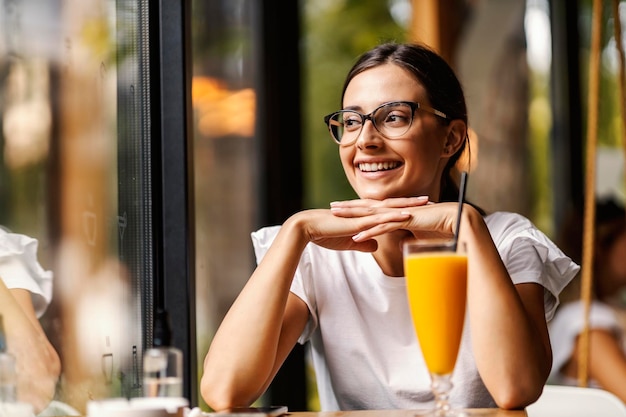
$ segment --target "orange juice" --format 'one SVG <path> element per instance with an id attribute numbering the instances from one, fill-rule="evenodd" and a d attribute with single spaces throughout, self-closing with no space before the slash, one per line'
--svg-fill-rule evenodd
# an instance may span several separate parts
<path id="1" fill-rule="evenodd" d="M 448 374 L 453 371 L 458 353 L 463 328 L 466 304 L 467 274 L 467 255 L 450 252 L 423 252 L 405 255 L 405 272 L 409 304 L 415 329 L 425 360 L 430 372 L 442 375 Z"/>

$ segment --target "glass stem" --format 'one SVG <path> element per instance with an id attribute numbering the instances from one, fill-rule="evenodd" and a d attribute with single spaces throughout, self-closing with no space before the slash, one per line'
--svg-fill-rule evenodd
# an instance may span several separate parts
<path id="1" fill-rule="evenodd" d="M 435 396 L 435 400 L 436 416 L 444 416 L 449 412 L 451 407 L 449 401 L 450 392 L 453 385 L 451 381 L 451 375 L 444 375 L 432 374 L 431 377 L 432 377 L 431 388 Z"/>

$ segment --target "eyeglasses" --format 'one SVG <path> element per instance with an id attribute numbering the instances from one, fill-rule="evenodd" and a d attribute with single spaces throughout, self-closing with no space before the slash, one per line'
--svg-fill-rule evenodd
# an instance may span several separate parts
<path id="1" fill-rule="evenodd" d="M 327 125 L 332 137 L 338 144 L 347 145 L 354 143 L 358 137 L 366 120 L 370 120 L 377 131 L 386 138 L 396 138 L 406 133 L 410 128 L 412 124 L 415 111 L 419 109 L 433 114 L 444 119 L 448 119 L 448 116 L 443 112 L 416 102 L 404 101 L 396 101 L 383 104 L 375 109 L 370 113 L 365 115 L 353 110 L 339 110 L 324 117 L 324 120 Z"/>

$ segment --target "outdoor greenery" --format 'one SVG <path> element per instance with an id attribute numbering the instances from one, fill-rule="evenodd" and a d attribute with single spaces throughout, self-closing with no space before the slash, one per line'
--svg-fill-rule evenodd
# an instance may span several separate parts
<path id="1" fill-rule="evenodd" d="M 407 35 L 406 30 L 392 19 L 387 1 L 371 0 L 315 1 L 303 1 L 302 8 L 303 13 L 302 54 L 303 127 L 305 176 L 305 207 L 327 207 L 330 201 L 355 197 L 354 193 L 345 179 L 338 155 L 338 147 L 331 138 L 323 121 L 323 116 L 341 108 L 340 98 L 345 75 L 359 54 L 382 41 L 405 41 Z"/>

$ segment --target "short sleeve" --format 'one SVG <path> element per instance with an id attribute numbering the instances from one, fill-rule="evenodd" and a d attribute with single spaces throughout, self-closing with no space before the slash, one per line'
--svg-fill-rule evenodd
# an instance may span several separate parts
<path id="1" fill-rule="evenodd" d="M 268 226 L 270 227 L 265 227 L 251 233 L 251 237 L 255 254 L 257 266 L 259 264 L 269 249 L 280 229 L 280 226 Z"/>
<path id="2" fill-rule="evenodd" d="M 527 219 L 520 215 L 513 213 L 495 213 L 489 216 L 488 224 L 494 241 L 514 284 L 533 282 L 544 286 L 544 299 L 546 319 L 551 320 L 559 303 L 559 295 L 565 286 L 574 278 L 580 267 L 561 251 L 544 233 L 539 230 Z"/>
<path id="3" fill-rule="evenodd" d="M 44 270 L 37 260 L 38 243 L 36 239 L 21 234 L 9 233 L 0 229 L 0 278 L 9 289 L 24 289 L 30 292 L 34 309 L 38 317 L 42 316 L 52 300 L 52 289 L 53 275 L 51 271 Z"/>

